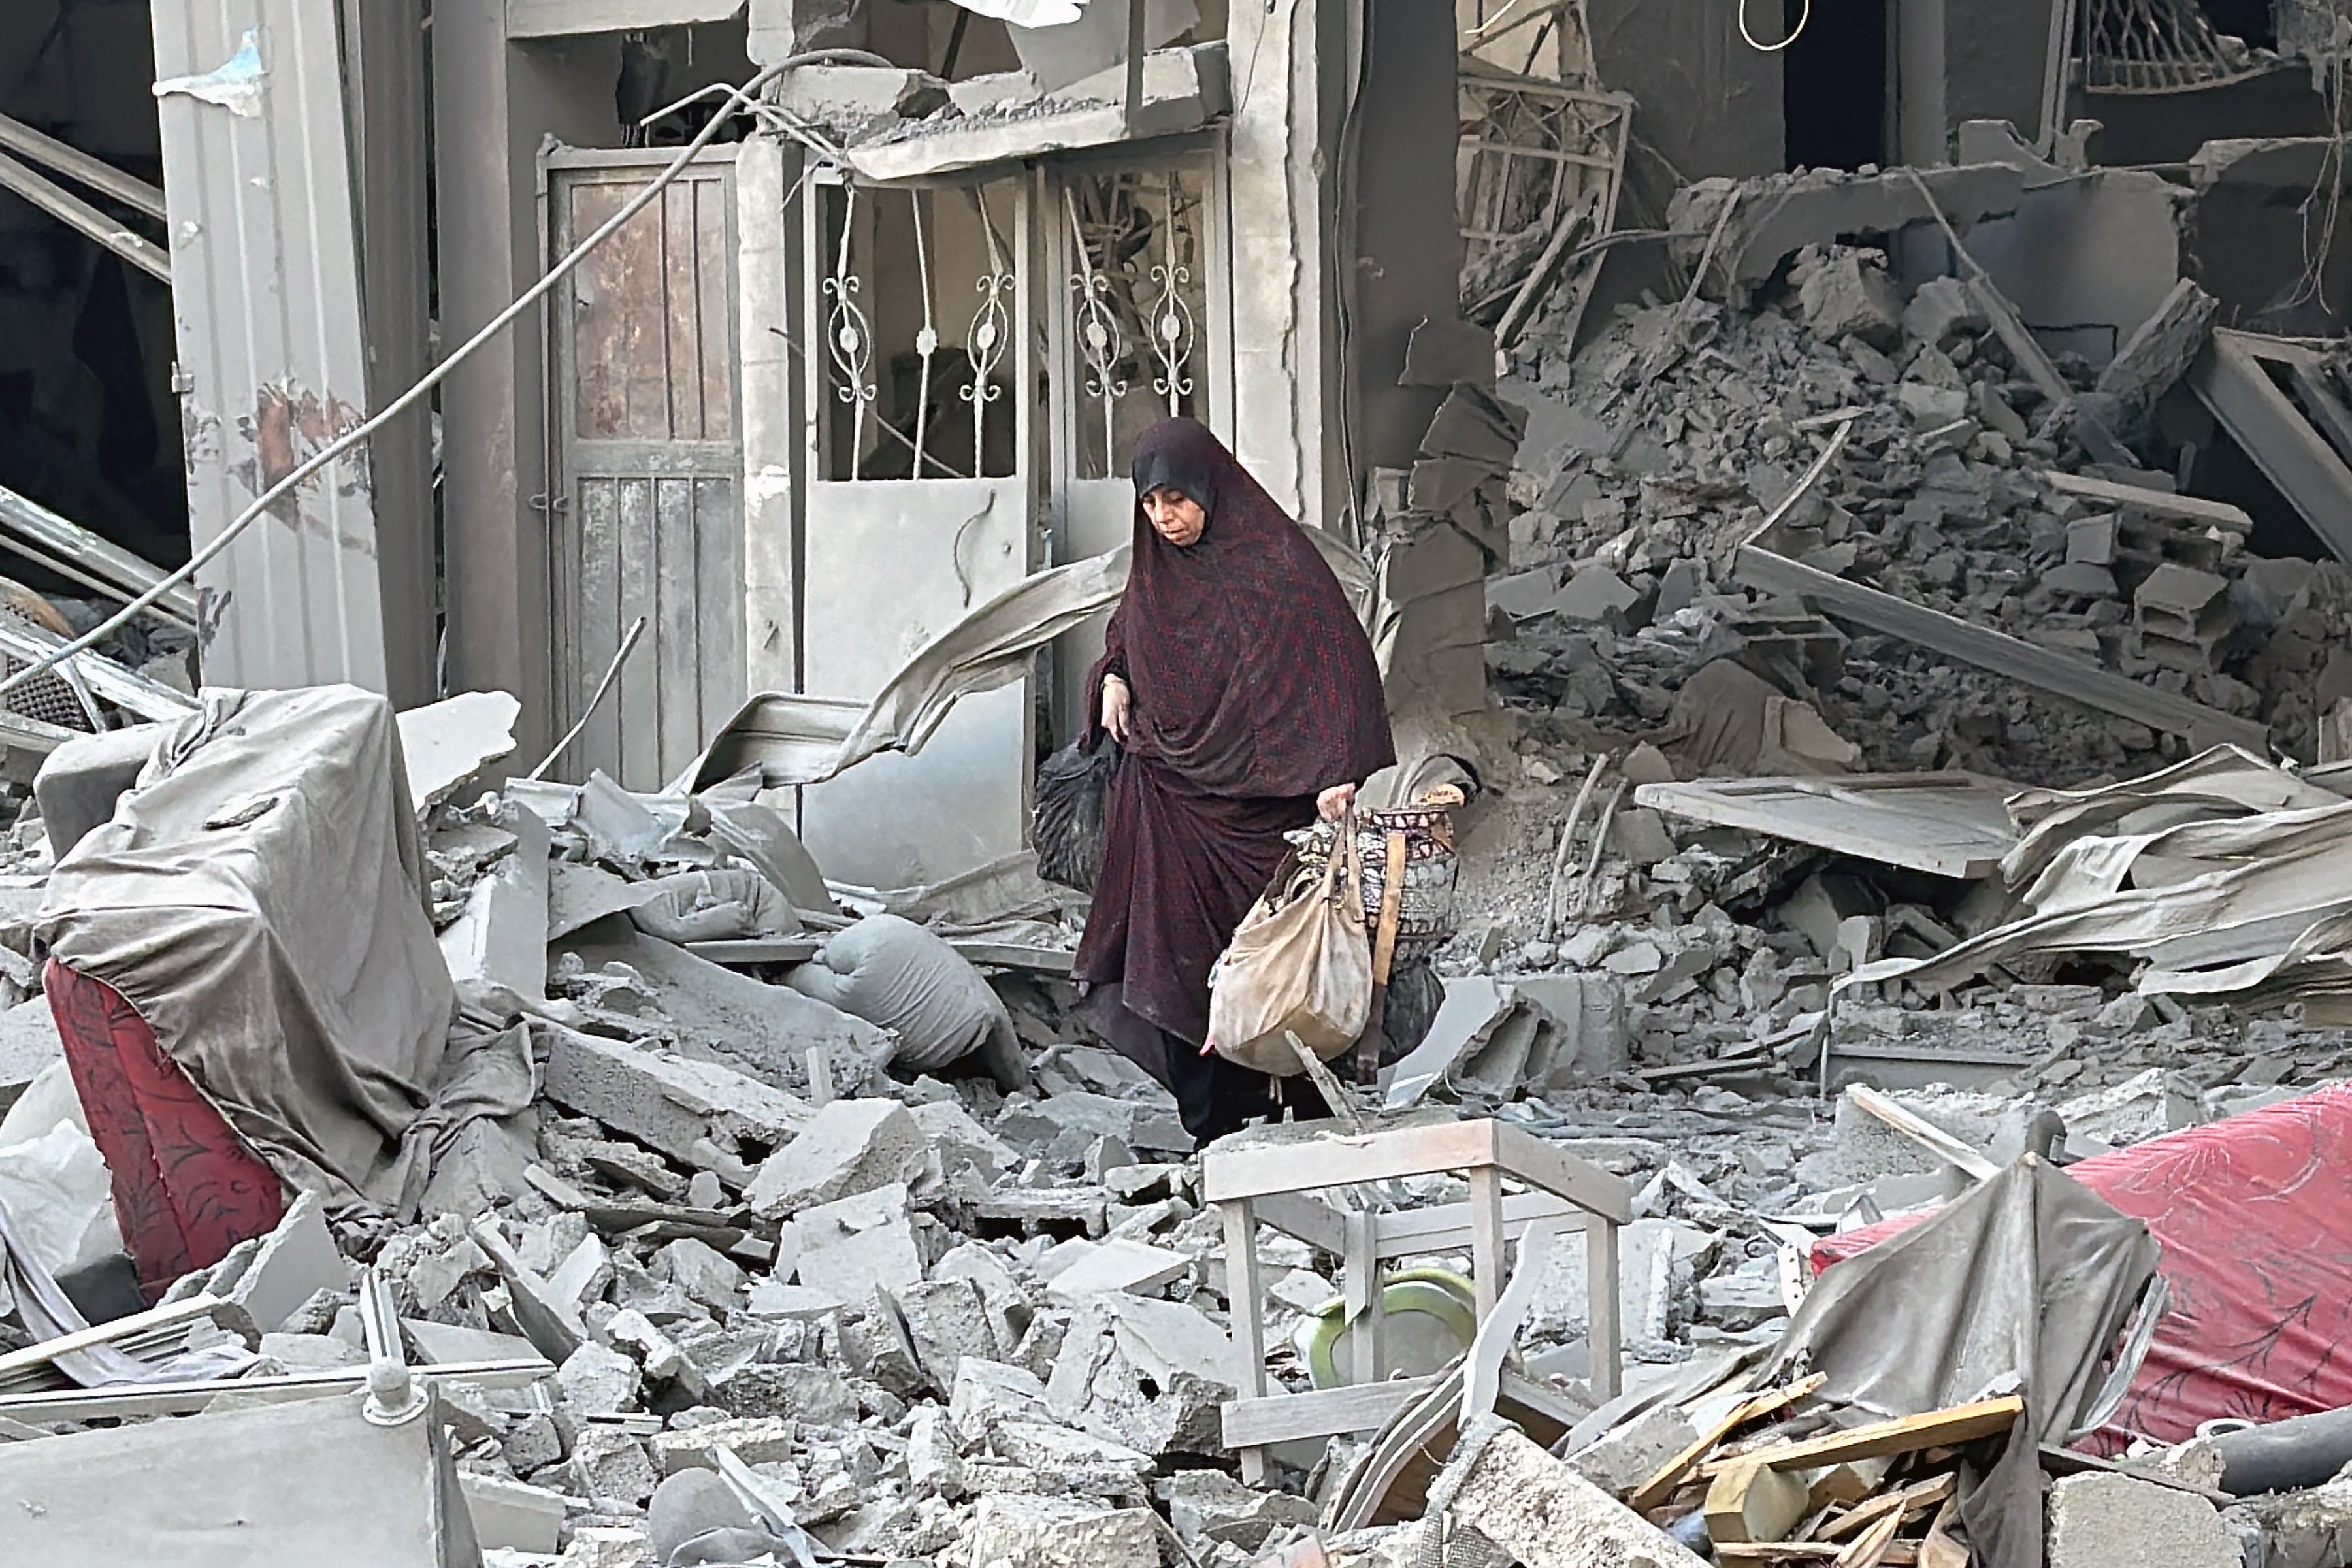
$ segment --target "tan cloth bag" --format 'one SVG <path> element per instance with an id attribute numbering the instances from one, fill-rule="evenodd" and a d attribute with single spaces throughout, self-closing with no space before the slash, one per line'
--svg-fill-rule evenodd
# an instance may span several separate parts
<path id="1" fill-rule="evenodd" d="M 1351 813 L 1321 871 L 1305 867 L 1261 899 L 1245 916 L 1220 963 L 1211 990 L 1209 1039 L 1213 1048 L 1232 1061 L 1279 1079 L 1306 1070 L 1284 1033 L 1295 1034 L 1308 1050 L 1327 1061 L 1347 1051 L 1367 1028 L 1372 999 L 1372 951 L 1364 919 L 1360 851 Z"/>

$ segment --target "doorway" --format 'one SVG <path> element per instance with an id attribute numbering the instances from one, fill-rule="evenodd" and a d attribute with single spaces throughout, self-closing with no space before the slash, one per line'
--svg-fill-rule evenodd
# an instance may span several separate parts
<path id="1" fill-rule="evenodd" d="M 1854 169 L 1887 162 L 1887 62 L 1888 20 L 1886 0 L 1785 0 L 1780 11 L 1781 37 L 1798 35 L 1782 53 L 1785 167 Z M 1748 0 L 1748 17 L 1769 13 L 1771 5 Z"/>

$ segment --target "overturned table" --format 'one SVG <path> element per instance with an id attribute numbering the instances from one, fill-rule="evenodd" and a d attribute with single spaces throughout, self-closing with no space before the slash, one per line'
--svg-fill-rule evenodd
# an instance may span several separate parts
<path id="1" fill-rule="evenodd" d="M 1240 1363 L 1236 1399 L 1223 1406 L 1223 1440 L 1242 1454 L 1245 1475 L 1262 1471 L 1265 1448 L 1277 1443 L 1377 1428 L 1437 1380 L 1430 1377 L 1382 1381 L 1379 1363 L 1380 1267 L 1386 1260 L 1469 1248 L 1477 1320 L 1484 1325 L 1503 1287 L 1506 1247 L 1541 1221 L 1559 1230 L 1582 1229 L 1588 1252 L 1589 1384 L 1604 1403 L 1620 1391 L 1618 1227 L 1632 1220 L 1630 1190 L 1621 1179 L 1507 1122 L 1482 1119 L 1213 1148 L 1203 1158 L 1203 1194 L 1222 1214 L 1234 1339 Z M 1342 1294 L 1358 1322 L 1349 1385 L 1299 1394 L 1266 1393 L 1264 1285 L 1254 1239 L 1260 1222 L 1342 1258 Z M 1462 1174 L 1470 1184 L 1468 1202 L 1387 1213 L 1336 1206 L 1315 1193 L 1360 1184 L 1427 1174 Z M 1507 1179 L 1528 1189 L 1506 1195 Z"/>

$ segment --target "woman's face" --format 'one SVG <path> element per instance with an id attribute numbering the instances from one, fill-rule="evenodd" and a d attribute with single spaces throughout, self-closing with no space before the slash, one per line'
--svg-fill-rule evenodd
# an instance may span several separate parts
<path id="1" fill-rule="evenodd" d="M 1192 546 L 1201 539 L 1205 530 L 1206 515 L 1202 505 L 1176 489 L 1162 486 L 1150 490 L 1141 498 L 1141 504 L 1154 531 L 1167 542 L 1181 548 Z"/>

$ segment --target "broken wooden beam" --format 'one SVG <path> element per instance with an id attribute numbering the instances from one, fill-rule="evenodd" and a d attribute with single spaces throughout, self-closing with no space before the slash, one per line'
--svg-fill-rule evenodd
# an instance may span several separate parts
<path id="1" fill-rule="evenodd" d="M 1862 1459 L 1893 1457 L 1937 1447 L 1951 1447 L 2011 1432 L 2025 1408 L 2021 1396 L 2008 1395 L 1843 1430 L 1735 1456 L 1703 1468 L 1713 1476 L 1754 1463 L 1780 1471 L 1829 1467 Z"/>
<path id="2" fill-rule="evenodd" d="M 2230 503 L 2053 470 L 2039 476 L 2054 491 L 2109 505 L 2132 508 L 2188 521 L 2209 524 L 2242 535 L 2252 531 L 2252 520 L 2243 510 Z"/>
<path id="3" fill-rule="evenodd" d="M 2300 358 L 2294 345 L 2241 331 L 2216 330 L 2189 374 L 2189 384 L 2230 436 L 2286 499 L 2329 551 L 2339 560 L 2352 561 L 2352 468 L 2286 392 L 2273 380 L 2265 362 L 2284 363 L 2291 371 Z"/>
<path id="4" fill-rule="evenodd" d="M 1707 1453 L 1743 1426 L 1775 1414 L 1816 1392 L 1826 1381 L 1826 1374 L 1816 1373 L 1789 1386 L 1759 1392 L 1734 1405 L 1687 1447 L 1668 1460 L 1629 1497 L 1629 1506 L 1643 1513 L 1664 1505 Z"/>
<path id="5" fill-rule="evenodd" d="M 1738 550 L 1733 573 L 1738 583 L 1765 592 L 1804 597 L 1833 617 L 1849 620 L 2167 733 L 2182 735 L 2198 748 L 2230 742 L 2261 753 L 2267 748 L 2267 726 L 2136 682 L 2119 675 L 1800 563 L 1752 544 Z M 2352 530 L 2352 503 L 2347 503 L 2346 525 Z"/>

